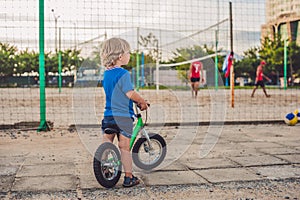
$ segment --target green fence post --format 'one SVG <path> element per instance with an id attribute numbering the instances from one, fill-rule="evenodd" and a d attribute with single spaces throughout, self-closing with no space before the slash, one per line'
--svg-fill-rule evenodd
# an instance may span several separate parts
<path id="1" fill-rule="evenodd" d="M 285 38 L 284 40 L 284 90 L 288 89 L 287 88 L 287 42 Z"/>
<path id="2" fill-rule="evenodd" d="M 215 40 L 216 44 L 214 45 L 216 45 L 215 60 L 215 90 L 218 90 L 218 52 L 217 54 L 218 50 L 218 31 L 217 29 L 215 33 L 216 35 L 216 42 Z"/>
<path id="3" fill-rule="evenodd" d="M 39 69 L 40 89 L 40 124 L 38 128 L 38 131 L 43 131 L 48 130 L 48 126 L 46 120 L 46 112 L 45 83 L 45 64 L 44 45 L 44 0 L 39 0 Z"/>
<path id="4" fill-rule="evenodd" d="M 62 84 L 62 74 L 61 76 L 62 70 L 62 65 L 61 58 L 62 60 L 61 52 L 59 49 L 58 60 L 58 71 L 59 75 L 58 80 L 59 94 L 61 92 Z"/>
<path id="5" fill-rule="evenodd" d="M 139 86 L 140 84 L 139 85 L 140 78 L 139 80 L 140 72 L 140 67 L 139 52 L 139 38 L 140 36 L 139 27 L 137 27 L 137 43 L 136 58 L 136 90 L 139 91 Z"/>
<path id="6" fill-rule="evenodd" d="M 59 93 L 61 92 L 62 82 L 62 74 L 61 76 L 62 68 L 62 57 L 61 53 L 62 55 L 61 50 L 61 26 L 59 29 L 59 46 L 58 61 L 58 70 L 59 76 L 58 81 Z"/>
<path id="7" fill-rule="evenodd" d="M 139 85 L 140 77 L 140 64 L 139 53 L 137 50 L 136 57 L 136 90 L 139 91 L 139 89 L 140 83 Z"/>

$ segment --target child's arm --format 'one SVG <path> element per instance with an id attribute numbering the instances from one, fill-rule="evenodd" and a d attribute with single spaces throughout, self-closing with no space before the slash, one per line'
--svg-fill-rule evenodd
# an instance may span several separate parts
<path id="1" fill-rule="evenodd" d="M 133 90 L 131 90 L 127 92 L 126 95 L 129 98 L 138 104 L 140 108 L 141 111 L 142 109 L 142 111 L 147 109 L 148 107 L 147 102 L 135 91 Z"/>

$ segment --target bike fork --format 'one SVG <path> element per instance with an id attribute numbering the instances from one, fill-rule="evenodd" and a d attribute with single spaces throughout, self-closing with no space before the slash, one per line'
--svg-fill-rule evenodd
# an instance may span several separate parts
<path id="1" fill-rule="evenodd" d="M 142 131 L 142 135 L 146 138 L 149 148 L 149 150 L 152 150 L 153 148 L 151 144 L 149 135 L 145 129 L 143 127 Z"/>

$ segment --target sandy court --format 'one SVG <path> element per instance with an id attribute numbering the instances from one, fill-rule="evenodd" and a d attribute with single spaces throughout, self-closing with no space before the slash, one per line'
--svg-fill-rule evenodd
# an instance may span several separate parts
<path id="1" fill-rule="evenodd" d="M 145 98 L 151 102 L 150 119 L 152 123 L 171 123 L 194 122 L 227 121 L 253 121 L 282 120 L 286 113 L 291 112 L 300 107 L 300 89 L 294 89 L 284 90 L 276 89 L 270 89 L 267 91 L 271 94 L 271 98 L 265 98 L 261 89 L 257 90 L 255 98 L 250 98 L 251 90 L 241 89 L 235 90 L 234 103 L 234 108 L 231 107 L 231 101 L 230 90 L 225 90 L 219 89 L 218 91 L 207 89 L 202 89 L 197 99 L 192 99 L 190 91 L 164 90 L 157 91 L 153 90 L 140 90 L 140 92 Z M 102 88 L 63 88 L 60 94 L 57 88 L 46 88 L 46 119 L 54 123 L 54 127 L 67 127 L 73 124 L 99 124 L 101 120 L 103 113 L 105 98 Z M 39 88 L 1 88 L 0 91 L 1 112 L 0 117 L 0 124 L 11 124 L 23 122 L 39 121 L 40 115 Z"/>

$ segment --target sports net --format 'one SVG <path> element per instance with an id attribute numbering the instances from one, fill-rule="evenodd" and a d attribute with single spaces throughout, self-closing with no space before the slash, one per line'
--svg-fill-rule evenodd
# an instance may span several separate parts
<path id="1" fill-rule="evenodd" d="M 105 100 L 103 90 L 98 84 L 104 69 L 100 64 L 99 51 L 104 40 L 113 36 L 125 38 L 132 45 L 131 61 L 127 67 L 132 76 L 132 82 L 137 89 L 156 106 L 157 113 L 153 114 L 152 119 L 155 123 L 162 120 L 154 116 L 159 114 L 159 110 L 164 109 L 164 121 L 169 123 L 194 122 L 209 122 L 214 120 L 237 121 L 259 121 L 282 120 L 286 113 L 293 111 L 300 106 L 299 82 L 297 82 L 299 57 L 290 49 L 287 59 L 283 56 L 274 61 L 271 55 L 254 49 L 268 46 L 261 41 L 263 25 L 268 23 L 265 8 L 265 3 L 260 1 L 248 1 L 238 0 L 232 1 L 233 25 L 232 43 L 230 29 L 229 2 L 224 0 L 188 0 L 158 1 L 154 0 L 140 1 L 125 0 L 97 1 L 88 0 L 67 2 L 54 0 L 45 2 L 44 14 L 45 40 L 46 103 L 46 119 L 58 127 L 67 127 L 73 124 L 100 124 Z M 4 127 L 14 125 L 22 128 L 22 124 L 38 122 L 40 117 L 39 48 L 39 2 L 31 0 L 20 1 L 0 0 L 1 7 L 0 16 L 0 43 L 1 47 L 0 58 L 0 97 L 1 107 L 0 124 Z M 201 84 L 198 98 L 195 103 L 191 96 L 188 68 L 193 59 L 199 59 L 204 65 L 205 83 Z M 255 98 L 251 98 L 256 68 L 262 58 L 266 59 L 268 64 L 265 73 L 273 81 L 266 86 L 271 98 L 266 98 L 259 87 L 255 94 Z M 222 69 L 226 55 L 230 52 L 231 43 L 235 54 L 235 73 L 234 108 L 230 107 L 231 93 Z M 194 106 L 198 109 L 196 119 L 187 112 L 188 108 Z M 284 80 L 284 66 L 286 60 L 287 74 Z M 223 115 L 223 119 L 214 119 L 218 115 Z M 213 106 L 223 104 L 222 108 Z M 58 70 L 61 61 L 61 73 Z M 59 62 L 59 51 L 62 58 Z"/>

